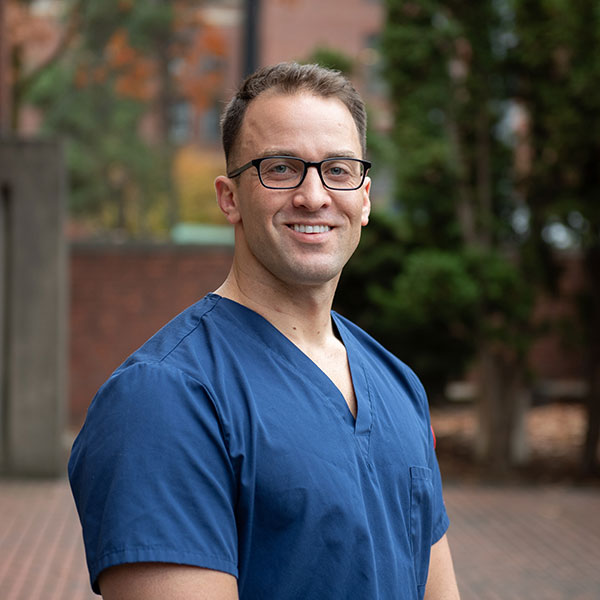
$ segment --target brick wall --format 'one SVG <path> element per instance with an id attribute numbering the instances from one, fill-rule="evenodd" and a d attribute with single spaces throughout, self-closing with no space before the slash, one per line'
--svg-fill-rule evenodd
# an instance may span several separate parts
<path id="1" fill-rule="evenodd" d="M 82 424 L 87 408 L 97 389 L 117 366 L 159 328 L 185 308 L 219 286 L 227 275 L 232 260 L 232 250 L 228 248 L 205 248 L 200 246 L 146 245 L 87 245 L 75 244 L 71 246 L 70 271 L 71 286 L 70 306 L 69 389 L 70 425 L 76 428 Z"/>
<path id="2" fill-rule="evenodd" d="M 146 245 L 91 245 L 73 244 L 71 248 L 71 274 L 69 400 L 71 426 L 77 428 L 82 424 L 87 408 L 97 389 L 121 362 L 164 324 L 184 309 L 221 284 L 228 272 L 232 257 L 232 248 L 205 248 L 200 246 Z M 550 332 L 534 345 L 530 358 L 536 380 L 577 380 L 583 376 L 583 357 L 578 346 L 569 348 L 562 344 L 558 335 Z M 536 319 L 539 323 L 545 318 L 568 317 L 573 311 L 569 303 L 583 284 L 584 276 L 579 259 L 571 257 L 563 261 L 564 273 L 559 287 L 563 298 L 547 297 L 541 298 L 536 311 Z"/>
<path id="3" fill-rule="evenodd" d="M 343 3 L 318 0 L 305 0 L 298 2 L 289 0 L 285 2 L 268 0 L 261 7 L 261 29 L 269 34 L 261 38 L 261 63 L 266 64 L 274 64 L 284 60 L 304 60 L 318 47 L 335 48 L 361 63 L 361 53 L 381 31 L 385 15 L 384 4 L 378 0 L 347 0 Z"/>

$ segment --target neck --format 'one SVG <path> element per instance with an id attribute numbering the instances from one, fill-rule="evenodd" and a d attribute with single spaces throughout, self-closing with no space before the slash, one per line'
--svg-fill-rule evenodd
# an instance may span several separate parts
<path id="1" fill-rule="evenodd" d="M 244 305 L 261 315 L 282 333 L 301 348 L 307 348 L 320 345 L 334 336 L 330 313 L 338 279 L 323 284 L 313 285 L 288 285 L 280 281 L 262 281 L 245 277 L 243 271 L 235 262 L 225 282 L 217 289 L 215 293 Z"/>

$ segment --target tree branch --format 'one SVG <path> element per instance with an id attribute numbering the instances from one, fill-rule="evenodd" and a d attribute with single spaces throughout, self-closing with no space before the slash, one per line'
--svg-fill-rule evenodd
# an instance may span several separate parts
<path id="1" fill-rule="evenodd" d="M 13 90 L 14 97 L 17 101 L 22 98 L 27 89 L 38 79 L 41 74 L 59 60 L 70 47 L 78 32 L 80 24 L 80 10 L 83 5 L 83 0 L 77 0 L 72 6 L 64 32 L 56 47 L 50 55 L 28 73 L 14 83 Z"/>

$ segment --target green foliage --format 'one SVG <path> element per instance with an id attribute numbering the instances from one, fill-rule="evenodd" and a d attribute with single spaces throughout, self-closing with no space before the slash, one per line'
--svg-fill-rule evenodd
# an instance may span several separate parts
<path id="1" fill-rule="evenodd" d="M 62 137 L 66 142 L 70 189 L 69 199 L 71 215 L 93 222 L 99 229 L 116 229 L 130 236 L 164 234 L 170 219 L 168 206 L 171 193 L 171 151 L 167 140 L 152 144 L 142 135 L 142 124 L 152 100 L 145 88 L 153 74 L 148 61 L 157 57 L 157 47 L 171 31 L 173 16 L 172 5 L 163 3 L 137 3 L 120 0 L 94 0 L 86 3 L 73 2 L 69 7 L 80 12 L 78 19 L 80 29 L 77 41 L 61 59 L 43 72 L 28 92 L 28 101 L 40 109 L 44 116 L 43 129 L 45 133 Z M 155 74 L 154 85 L 161 85 Z"/>
<path id="2" fill-rule="evenodd" d="M 154 51 L 153 42 L 169 34 L 174 17 L 173 4 L 166 2 L 140 2 L 117 0 L 87 0 L 82 6 L 82 18 L 85 48 L 98 57 L 102 55 L 109 40 L 117 29 L 123 28 L 127 31 L 129 39 L 136 48 L 152 53 Z"/>
<path id="3" fill-rule="evenodd" d="M 531 280 L 522 277 L 520 254 L 523 241 L 512 227 L 512 215 L 521 200 L 514 189 L 512 140 L 505 131 L 512 81 L 506 60 L 513 24 L 503 2 L 414 1 L 388 0 L 386 24 L 382 40 L 384 67 L 395 117 L 393 130 L 396 220 L 375 217 L 365 231 L 363 242 L 341 279 L 339 306 L 416 370 L 434 396 L 440 394 L 449 378 L 460 377 L 482 344 L 518 359 L 522 365 L 533 334 L 530 321 L 534 295 Z"/>
<path id="4" fill-rule="evenodd" d="M 387 4 L 389 16 L 382 40 L 386 76 L 390 88 L 395 118 L 393 137 L 398 149 L 397 182 L 398 203 L 417 232 L 427 243 L 454 249 L 464 241 L 466 237 L 487 238 L 496 231 L 491 209 L 498 210 L 506 200 L 501 183 L 508 168 L 509 155 L 494 132 L 503 116 L 502 103 L 505 98 L 501 59 L 492 52 L 492 41 L 501 26 L 490 1 L 467 4 L 462 2 L 406 2 L 389 0 Z M 459 203 L 468 205 L 473 214 L 473 232 L 469 235 L 457 214 Z M 484 185 L 492 185 L 492 190 L 485 191 Z M 492 197 L 486 202 L 485 194 Z"/>
<path id="5" fill-rule="evenodd" d="M 595 0 L 485 0 L 474 4 L 452 0 L 387 0 L 387 19 L 382 41 L 385 70 L 395 119 L 392 134 L 395 180 L 395 225 L 375 218 L 364 236 L 365 245 L 356 253 L 341 282 L 342 300 L 363 326 L 416 368 L 420 375 L 439 389 L 446 379 L 458 375 L 478 348 L 485 346 L 524 369 L 526 353 L 536 333 L 530 321 L 536 292 L 556 280 L 555 250 L 549 227 L 560 225 L 569 233 L 573 245 L 587 251 L 589 276 L 600 290 L 600 251 L 600 157 L 600 4 Z M 588 322 L 600 322 L 600 309 L 590 301 L 585 305 Z M 526 217 L 525 225 L 515 229 L 516 210 Z"/>
<path id="6" fill-rule="evenodd" d="M 472 248 L 450 251 L 432 247 L 422 247 L 411 239 L 411 231 L 401 219 L 375 213 L 365 231 L 359 248 L 342 275 L 336 299 L 336 309 L 351 316 L 387 348 L 410 365 L 422 379 L 433 400 L 441 396 L 445 385 L 450 379 L 461 377 L 482 341 L 507 348 L 522 361 L 531 337 L 530 315 L 534 294 L 528 282 L 523 280 L 516 264 L 496 252 Z"/>
<path id="7" fill-rule="evenodd" d="M 352 59 L 344 53 L 336 49 L 323 46 L 315 49 L 304 63 L 311 64 L 317 64 L 323 67 L 339 71 L 347 76 L 351 76 L 354 69 L 354 64 Z"/>
<path id="8" fill-rule="evenodd" d="M 515 3 L 515 27 L 518 43 L 509 55 L 510 64 L 515 73 L 515 93 L 521 98 L 531 115 L 531 143 L 534 159 L 534 168 L 527 178 L 527 193 L 531 207 L 536 212 L 532 221 L 538 241 L 543 228 L 551 221 L 559 222 L 566 227 L 578 245 L 585 250 L 600 245 L 600 176 L 598 166 L 600 159 L 600 72 L 600 6 L 596 0 L 554 1 L 531 0 Z"/>
<path id="9" fill-rule="evenodd" d="M 479 290 L 466 271 L 462 260 L 458 255 L 434 249 L 415 250 L 407 256 L 402 269 L 391 282 L 391 287 L 373 286 L 369 289 L 370 300 L 378 309 L 379 318 L 390 327 L 389 332 L 401 347 L 397 349 L 426 382 L 430 396 L 435 397 L 442 393 L 444 384 L 448 378 L 460 376 L 465 364 L 474 348 L 473 329 L 479 294 Z"/>
<path id="10" fill-rule="evenodd" d="M 532 159 L 532 169 L 523 176 L 522 187 L 526 192 L 531 214 L 531 230 L 526 257 L 531 266 L 543 265 L 547 283 L 556 291 L 557 266 L 549 247 L 551 227 L 559 229 L 572 247 L 580 250 L 586 277 L 585 286 L 577 300 L 579 322 L 570 329 L 580 331 L 585 344 L 585 358 L 589 387 L 589 423 L 583 455 L 583 467 L 590 472 L 598 468 L 598 447 L 600 435 L 600 338 L 600 169 L 600 59 L 600 4 L 595 0 L 523 0 L 514 4 L 514 20 L 517 43 L 509 56 L 511 68 L 515 72 L 514 87 L 530 116 L 529 143 Z M 572 331 L 566 339 L 572 338 Z"/>
<path id="11" fill-rule="evenodd" d="M 69 197 L 71 214 L 77 217 L 93 218 L 100 227 L 122 229 L 133 236 L 150 227 L 145 217 L 152 204 L 164 202 L 167 165 L 160 153 L 142 140 L 139 133 L 139 123 L 146 109 L 142 102 L 119 97 L 108 81 L 77 88 L 74 83 L 75 69 L 63 63 L 46 72 L 33 88 L 30 100 L 43 110 L 45 117 L 43 128 L 46 133 L 63 135 L 66 142 L 70 189 Z"/>

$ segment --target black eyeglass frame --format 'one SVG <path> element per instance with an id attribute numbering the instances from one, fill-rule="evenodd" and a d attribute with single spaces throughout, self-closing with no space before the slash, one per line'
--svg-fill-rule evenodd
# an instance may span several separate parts
<path id="1" fill-rule="evenodd" d="M 316 162 L 306 161 L 298 157 L 290 156 L 267 156 L 251 160 L 251 161 L 227 174 L 228 178 L 235 178 L 248 169 L 252 167 L 256 168 L 260 183 L 264 187 L 268 189 L 284 190 L 295 189 L 301 186 L 304 181 L 310 167 L 315 167 L 323 185 L 327 189 L 335 191 L 354 191 L 360 189 L 364 183 L 368 171 L 371 167 L 372 163 L 368 161 L 351 157 L 332 157 Z M 298 183 L 292 186 L 277 187 L 267 185 L 263 182 L 260 171 L 260 164 L 265 160 L 271 159 L 291 159 L 299 161 L 304 165 L 304 171 Z M 359 185 L 351 188 L 344 188 L 332 187 L 326 183 L 322 174 L 321 168 L 324 163 L 336 160 L 350 160 L 361 163 L 363 167 L 362 179 Z"/>

